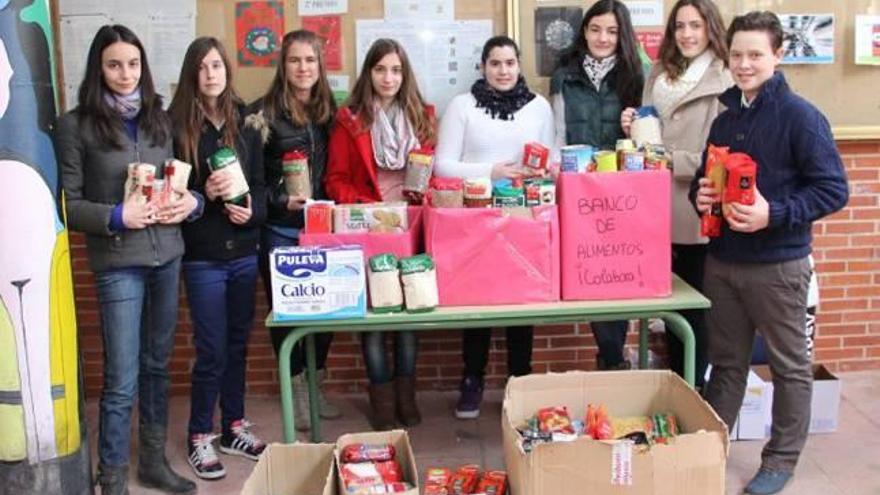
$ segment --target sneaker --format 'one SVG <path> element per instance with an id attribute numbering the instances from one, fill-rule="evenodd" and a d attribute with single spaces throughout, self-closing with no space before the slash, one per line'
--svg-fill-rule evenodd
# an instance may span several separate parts
<path id="1" fill-rule="evenodd" d="M 771 495 L 782 491 L 786 484 L 792 476 L 792 473 L 781 471 L 773 471 L 762 467 L 745 488 L 745 493 L 757 495 Z"/>
<path id="2" fill-rule="evenodd" d="M 265 443 L 252 434 L 249 429 L 253 424 L 245 419 L 235 421 L 231 424 L 230 431 L 223 434 L 220 441 L 220 451 L 227 454 L 242 456 L 252 460 L 256 461 L 265 448 Z"/>
<path id="3" fill-rule="evenodd" d="M 480 411 L 480 405 L 482 400 L 484 385 L 484 380 L 480 377 L 469 375 L 463 378 L 460 387 L 460 396 L 457 403 L 455 411 L 455 416 L 459 419 L 474 419 L 479 417 Z"/>
<path id="4" fill-rule="evenodd" d="M 214 434 L 196 434 L 191 436 L 188 442 L 188 462 L 197 477 L 204 479 L 213 480 L 221 478 L 226 475 L 226 471 L 219 459 L 213 445 L 212 441 L 220 435 Z"/>

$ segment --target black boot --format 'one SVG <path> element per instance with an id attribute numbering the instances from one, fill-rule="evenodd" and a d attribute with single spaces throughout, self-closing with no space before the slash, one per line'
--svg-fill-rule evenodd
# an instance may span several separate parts
<path id="1" fill-rule="evenodd" d="M 116 466 L 108 466 L 101 464 L 98 469 L 97 481 L 101 489 L 101 495 L 129 495 L 127 487 L 128 477 L 128 465 Z"/>
<path id="2" fill-rule="evenodd" d="M 186 495 L 196 494 L 197 489 L 195 483 L 176 474 L 169 466 L 165 455 L 166 429 L 165 425 L 140 424 L 139 430 L 138 463 L 138 479 L 145 487 L 157 489 L 171 494 Z"/>

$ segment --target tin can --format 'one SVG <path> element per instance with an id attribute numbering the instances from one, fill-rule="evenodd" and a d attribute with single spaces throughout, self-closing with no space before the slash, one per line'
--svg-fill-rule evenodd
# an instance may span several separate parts
<path id="1" fill-rule="evenodd" d="M 222 198 L 225 203 L 231 203 L 241 205 L 245 203 L 249 188 L 245 178 L 239 161 L 234 151 L 226 146 L 216 151 L 209 159 L 209 166 L 213 173 L 219 173 L 227 175 L 232 182 L 233 185 L 230 191 Z"/>
<path id="2" fill-rule="evenodd" d="M 623 152 L 630 151 L 636 151 L 637 149 L 635 142 L 631 139 L 618 139 L 616 143 L 615 150 L 617 154 L 617 165 L 620 170 L 623 162 Z"/>
<path id="3" fill-rule="evenodd" d="M 621 171 L 626 171 L 630 172 L 637 171 L 643 171 L 645 168 L 645 156 L 643 153 L 636 151 L 623 151 L 619 153 L 623 160 L 619 163 Z"/>
<path id="4" fill-rule="evenodd" d="M 561 172 L 571 172 L 582 173 L 587 172 L 589 165 L 593 158 L 594 148 L 589 145 L 569 145 L 561 148 Z"/>
<path id="5" fill-rule="evenodd" d="M 602 150 L 593 155 L 596 165 L 595 172 L 615 172 L 618 170 L 617 163 L 617 154 L 612 151 Z"/>

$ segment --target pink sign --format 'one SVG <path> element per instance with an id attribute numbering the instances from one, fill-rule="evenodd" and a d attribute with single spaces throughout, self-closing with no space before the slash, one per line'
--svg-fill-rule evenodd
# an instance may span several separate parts
<path id="1" fill-rule="evenodd" d="M 655 171 L 577 174 L 573 173 L 561 173 L 558 184 L 558 199 L 560 211 L 562 300 L 624 299 L 646 297 L 665 297 L 671 295 L 671 258 L 670 211 L 671 179 L 669 170 Z"/>

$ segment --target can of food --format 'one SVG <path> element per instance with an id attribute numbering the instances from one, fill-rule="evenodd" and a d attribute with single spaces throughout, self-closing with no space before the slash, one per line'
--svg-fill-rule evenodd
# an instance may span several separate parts
<path id="1" fill-rule="evenodd" d="M 282 158 L 282 163 L 283 179 L 286 193 L 290 196 L 295 196 L 305 199 L 311 199 L 312 195 L 312 191 L 308 161 L 308 157 L 305 152 L 298 150 L 293 150 L 285 153 Z"/>
<path id="2" fill-rule="evenodd" d="M 617 154 L 617 161 L 618 169 L 620 169 L 623 162 L 623 152 L 628 151 L 636 151 L 637 149 L 635 142 L 631 139 L 618 139 L 616 143 L 615 150 Z"/>
<path id="3" fill-rule="evenodd" d="M 490 178 L 469 178 L 464 180 L 463 186 L 464 192 L 464 206 L 470 208 L 480 208 L 492 206 L 492 186 Z"/>
<path id="4" fill-rule="evenodd" d="M 615 172 L 618 170 L 617 165 L 617 152 L 604 150 L 594 154 L 594 160 L 596 164 L 595 172 Z"/>
<path id="5" fill-rule="evenodd" d="M 620 170 L 629 172 L 638 171 L 643 171 L 645 168 L 645 156 L 643 153 L 636 151 L 623 151 L 619 153 L 623 159 L 620 163 Z"/>
<path id="6" fill-rule="evenodd" d="M 569 145 L 561 148 L 561 172 L 571 172 L 582 173 L 587 172 L 589 165 L 593 158 L 594 148 L 589 145 Z"/>
<path id="7" fill-rule="evenodd" d="M 665 146 L 659 145 L 645 145 L 645 162 L 644 166 L 645 170 L 661 170 L 669 168 L 669 160 Z"/>
<path id="8" fill-rule="evenodd" d="M 209 159 L 209 166 L 213 173 L 225 174 L 232 182 L 232 186 L 227 194 L 225 194 L 222 198 L 225 203 L 231 203 L 240 205 L 245 203 L 249 188 L 245 178 L 239 161 L 234 151 L 226 146 L 216 151 Z"/>

